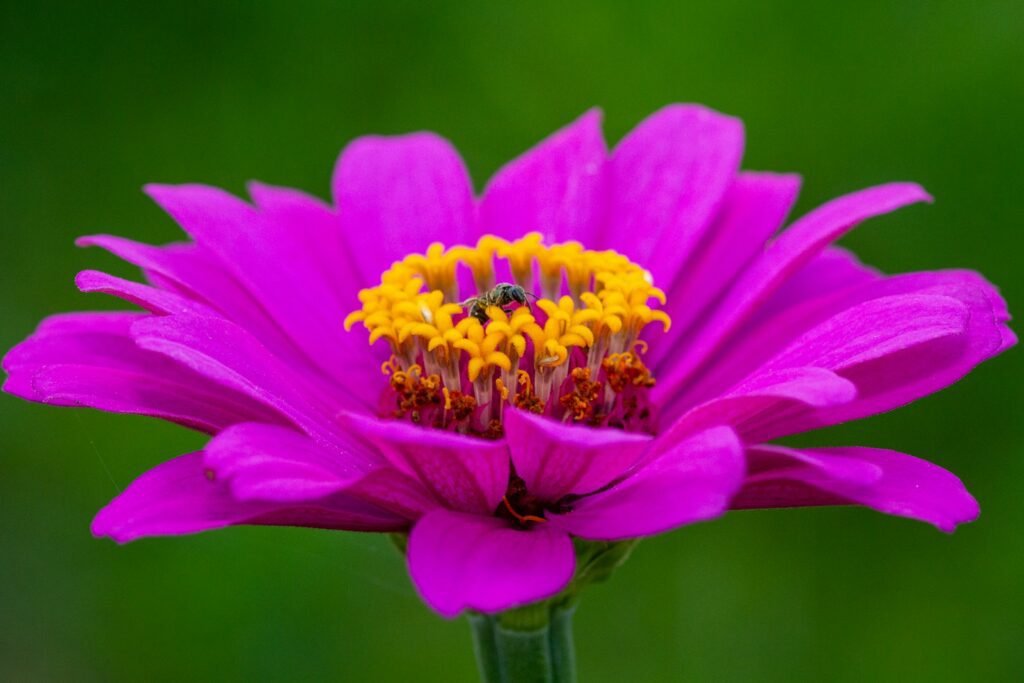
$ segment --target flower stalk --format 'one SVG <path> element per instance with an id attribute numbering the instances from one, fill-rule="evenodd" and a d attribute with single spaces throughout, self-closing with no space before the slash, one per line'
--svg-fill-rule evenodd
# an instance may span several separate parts
<path id="1" fill-rule="evenodd" d="M 468 617 L 473 637 L 474 650 L 482 683 L 576 683 L 577 677 L 572 622 L 580 592 L 587 585 L 607 580 L 628 558 L 637 540 L 611 543 L 578 541 L 576 545 L 578 568 L 573 580 L 564 591 L 550 599 L 497 614 L 470 613 Z"/>
<path id="2" fill-rule="evenodd" d="M 574 644 L 572 634 L 572 621 L 575 605 L 541 603 L 498 615 L 470 614 L 469 619 L 473 636 L 474 648 L 482 683 L 576 683 Z"/>

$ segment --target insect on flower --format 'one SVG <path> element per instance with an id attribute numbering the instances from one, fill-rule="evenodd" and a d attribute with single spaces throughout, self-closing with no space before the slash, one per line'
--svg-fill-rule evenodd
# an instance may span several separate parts
<path id="1" fill-rule="evenodd" d="M 486 310 L 492 306 L 500 307 L 506 315 L 512 315 L 512 310 L 507 307 L 513 303 L 528 306 L 527 296 L 538 298 L 533 294 L 528 292 L 521 286 L 509 283 L 500 283 L 492 289 L 463 301 L 458 305 L 468 308 L 467 313 L 484 324 L 490 320 Z"/>

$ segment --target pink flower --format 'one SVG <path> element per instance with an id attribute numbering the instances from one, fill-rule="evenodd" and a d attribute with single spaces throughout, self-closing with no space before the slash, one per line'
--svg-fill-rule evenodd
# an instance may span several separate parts
<path id="1" fill-rule="evenodd" d="M 252 204 L 205 185 L 149 186 L 146 192 L 179 223 L 193 241 L 157 247 L 106 235 L 82 238 L 142 268 L 147 285 L 88 270 L 75 279 L 81 291 L 108 293 L 140 306 L 145 312 L 63 314 L 50 318 L 4 358 L 8 392 L 33 401 L 160 417 L 213 435 L 203 451 L 176 457 L 143 475 L 95 517 L 92 533 L 125 542 L 144 536 L 192 533 L 237 524 L 274 524 L 368 531 L 409 531 L 408 560 L 413 581 L 428 604 L 448 617 L 468 608 L 491 612 L 552 596 L 574 575 L 573 539 L 614 540 L 652 535 L 739 508 L 852 504 L 926 521 L 947 532 L 978 515 L 977 504 L 954 475 L 920 459 L 893 451 L 855 447 L 808 450 L 766 445 L 780 437 L 891 410 L 950 384 L 1015 342 L 1005 304 L 992 284 L 969 270 L 884 276 L 831 244 L 861 221 L 930 198 L 917 184 L 895 183 L 848 194 L 805 215 L 776 236 L 798 194 L 798 176 L 738 171 L 744 142 L 741 122 L 697 106 L 675 105 L 654 113 L 607 153 L 597 112 L 590 112 L 501 169 L 477 199 L 463 164 L 449 143 L 430 133 L 356 139 L 342 154 L 333 177 L 333 207 L 294 190 L 252 184 Z M 507 297 L 495 308 L 463 301 L 503 282 L 522 285 L 528 304 Z"/>

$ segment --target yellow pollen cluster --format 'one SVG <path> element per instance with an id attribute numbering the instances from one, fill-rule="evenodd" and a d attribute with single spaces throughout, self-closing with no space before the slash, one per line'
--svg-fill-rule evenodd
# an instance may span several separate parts
<path id="1" fill-rule="evenodd" d="M 639 337 L 647 325 L 657 321 L 665 331 L 671 326 L 668 314 L 656 307 L 665 305 L 665 293 L 653 285 L 651 274 L 618 252 L 586 250 L 578 241 L 545 246 L 541 234 L 534 232 L 512 242 L 488 234 L 473 247 L 431 244 L 425 254 L 412 254 L 395 263 L 382 275 L 380 284 L 359 292 L 360 309 L 349 314 L 343 323 L 347 331 L 359 322 L 368 330 L 370 344 L 383 340 L 389 345 L 393 360 L 386 364 L 387 373 L 415 371 L 410 381 L 392 382 L 392 386 L 411 391 L 437 388 L 440 405 L 451 411 L 452 397 L 473 395 L 484 426 L 491 431 L 505 401 L 540 412 L 547 410 L 557 413 L 563 382 L 569 390 L 585 376 L 578 373 L 566 381 L 573 368 L 586 369 L 587 392 L 577 395 L 568 416 L 606 417 L 614 412 L 617 393 L 611 386 L 641 386 L 611 377 L 620 365 L 602 363 L 607 357 L 630 353 L 634 359 L 631 372 L 644 369 L 638 353 L 647 346 Z M 460 265 L 468 269 L 473 281 L 473 291 L 459 291 Z M 578 395 L 596 396 L 601 405 L 581 408 Z M 599 382 L 606 384 L 603 395 L 598 389 Z"/>

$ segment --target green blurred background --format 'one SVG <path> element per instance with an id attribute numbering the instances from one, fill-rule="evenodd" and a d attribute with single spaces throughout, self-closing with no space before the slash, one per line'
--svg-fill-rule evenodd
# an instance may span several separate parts
<path id="1" fill-rule="evenodd" d="M 672 101 L 700 101 L 746 120 L 746 168 L 802 172 L 801 212 L 841 192 L 888 180 L 917 179 L 938 201 L 873 221 L 843 242 L 887 272 L 957 266 L 982 269 L 1020 310 L 1024 95 L 1024 5 L 1019 0 L 960 2 L 857 2 L 573 3 L 443 4 L 291 1 L 218 3 L 20 2 L 0 4 L 0 216 L 3 226 L 1 348 L 15 344 L 50 312 L 117 306 L 76 292 L 71 277 L 86 266 L 132 274 L 108 255 L 71 246 L 76 235 L 106 230 L 153 243 L 179 239 L 177 229 L 138 191 L 143 182 L 203 181 L 241 192 L 248 178 L 296 186 L 326 197 L 334 155 L 353 136 L 431 128 L 460 147 L 478 186 L 503 162 L 593 105 L 603 106 L 612 142 L 654 109 Z M 855 509 L 744 512 L 645 542 L 610 584 L 591 589 L 577 615 L 577 641 L 583 681 L 1011 681 L 1024 672 L 1024 431 L 1020 419 L 1024 357 L 1016 351 L 981 368 L 957 386 L 899 412 L 803 438 L 804 443 L 884 445 L 927 457 L 957 472 L 981 501 L 983 517 L 950 537 L 921 524 Z M 415 598 L 400 560 L 384 538 L 307 530 L 246 528 L 118 547 L 87 533 L 94 513 L 145 468 L 201 444 L 200 436 L 149 420 L 28 405 L 5 395 L 0 400 L 0 679 L 7 681 L 472 681 L 475 675 L 466 623 L 440 621 Z"/>

